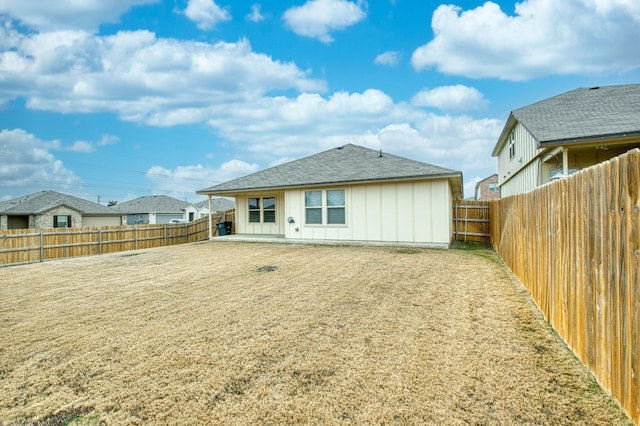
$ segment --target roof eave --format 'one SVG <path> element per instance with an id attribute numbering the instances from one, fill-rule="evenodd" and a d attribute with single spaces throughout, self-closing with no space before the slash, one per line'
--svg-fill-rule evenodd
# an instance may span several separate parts
<path id="1" fill-rule="evenodd" d="M 512 128 L 517 124 L 517 120 L 512 111 L 509 116 L 494 148 L 492 152 L 492 157 L 497 157 L 502 149 L 505 145 L 509 134 Z"/>
<path id="2" fill-rule="evenodd" d="M 596 135 L 592 135 L 581 137 L 566 138 L 562 139 L 548 140 L 541 140 L 538 145 L 546 147 L 564 145 L 568 144 L 597 142 L 608 141 L 618 139 L 628 139 L 638 137 L 640 137 L 640 130 L 632 132 L 623 132 L 614 134 Z"/>

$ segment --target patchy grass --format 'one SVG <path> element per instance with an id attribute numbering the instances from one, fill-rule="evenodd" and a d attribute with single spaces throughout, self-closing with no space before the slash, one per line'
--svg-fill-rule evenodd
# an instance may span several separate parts
<path id="1" fill-rule="evenodd" d="M 631 423 L 545 323 L 524 290 L 501 265 L 478 250 L 396 250 L 385 247 L 340 247 L 252 243 L 207 242 L 140 251 L 138 256 L 106 255 L 0 269 L 0 418 L 3 424 L 339 424 L 489 424 L 626 425 Z M 276 273 L 256 273 L 271 268 L 277 265 Z"/>

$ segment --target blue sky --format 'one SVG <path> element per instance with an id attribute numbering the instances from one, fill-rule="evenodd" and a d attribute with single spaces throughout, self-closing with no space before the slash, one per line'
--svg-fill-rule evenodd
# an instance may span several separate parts
<path id="1" fill-rule="evenodd" d="M 304 0 L 292 1 L 156 0 L 82 1 L 0 0 L 0 201 L 47 189 L 101 201 L 123 201 L 145 195 L 162 194 L 198 202 L 196 190 L 350 142 L 464 172 L 465 194 L 470 196 L 477 181 L 497 171 L 497 160 L 490 155 L 510 111 L 578 87 L 640 83 L 640 3 L 636 0 L 593 0 L 455 1 L 451 4 L 424 0 Z"/>

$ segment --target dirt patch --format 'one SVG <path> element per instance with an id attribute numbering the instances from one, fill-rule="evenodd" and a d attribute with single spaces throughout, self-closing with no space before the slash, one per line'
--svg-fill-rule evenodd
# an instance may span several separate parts
<path id="1" fill-rule="evenodd" d="M 79 421 L 113 424 L 479 424 L 628 425 L 630 421 L 561 342 L 536 311 L 523 287 L 515 281 L 491 250 L 451 250 L 213 242 L 139 251 L 145 256 L 106 255 L 0 269 L 0 389 L 0 416 L 4 424 L 31 424 L 75 414 Z"/>

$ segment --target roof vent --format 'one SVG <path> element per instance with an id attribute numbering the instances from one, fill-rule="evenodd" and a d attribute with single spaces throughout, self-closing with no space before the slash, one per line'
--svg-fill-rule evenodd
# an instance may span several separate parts
<path id="1" fill-rule="evenodd" d="M 341 146 L 337 147 L 338 150 L 340 150 L 344 148 L 344 146 Z"/>
<path id="2" fill-rule="evenodd" d="M 600 88 L 600 86 L 593 86 L 595 87 L 590 87 L 589 90 L 596 90 Z"/>
<path id="3" fill-rule="evenodd" d="M 379 153 L 379 157 L 382 157 L 382 151 L 380 148 Z"/>

